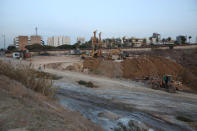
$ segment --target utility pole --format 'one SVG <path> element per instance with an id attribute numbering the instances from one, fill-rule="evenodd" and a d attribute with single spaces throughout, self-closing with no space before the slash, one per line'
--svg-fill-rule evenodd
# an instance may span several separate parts
<path id="1" fill-rule="evenodd" d="M 4 44 L 4 51 L 5 49 L 5 34 L 3 34 Z"/>
<path id="2" fill-rule="evenodd" d="M 37 27 L 35 28 L 36 32 L 36 36 L 37 36 L 37 32 L 38 28 Z"/>

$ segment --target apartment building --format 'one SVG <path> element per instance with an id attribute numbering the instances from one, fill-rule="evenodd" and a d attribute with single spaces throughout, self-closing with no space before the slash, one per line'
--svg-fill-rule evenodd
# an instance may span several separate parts
<path id="1" fill-rule="evenodd" d="M 82 43 L 80 44 L 85 43 L 85 37 L 77 37 L 77 42 L 78 42 Z"/>
<path id="2" fill-rule="evenodd" d="M 13 40 L 13 42 L 14 46 L 20 50 L 25 50 L 25 46 L 29 45 L 38 44 L 42 44 L 43 40 L 42 42 L 41 36 L 29 36 L 31 37 L 25 36 L 17 36 L 19 37 L 15 37 Z"/>
<path id="3" fill-rule="evenodd" d="M 42 44 L 42 41 L 41 36 L 36 35 L 34 36 L 30 36 L 30 45 L 37 44 Z"/>
<path id="4" fill-rule="evenodd" d="M 18 43 L 17 44 L 20 50 L 25 50 L 25 46 L 29 45 L 28 44 L 28 36 L 19 36 L 17 40 L 18 40 Z"/>
<path id="5" fill-rule="evenodd" d="M 52 36 L 54 37 L 49 37 L 47 41 L 48 43 L 48 45 L 56 47 L 58 46 L 65 45 L 70 45 L 70 37 L 66 36 Z"/>

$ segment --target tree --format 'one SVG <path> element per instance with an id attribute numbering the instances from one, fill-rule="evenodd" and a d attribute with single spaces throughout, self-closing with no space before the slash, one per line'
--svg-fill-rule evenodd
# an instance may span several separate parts
<path id="1" fill-rule="evenodd" d="M 16 47 L 12 45 L 11 45 L 9 46 L 8 46 L 7 50 L 12 51 L 16 51 Z"/>
<path id="2" fill-rule="evenodd" d="M 186 43 L 186 39 L 185 36 L 182 36 L 181 39 L 182 44 L 185 44 Z"/>
<path id="3" fill-rule="evenodd" d="M 171 37 L 168 37 L 167 40 L 169 43 L 171 41 Z"/>
<path id="4" fill-rule="evenodd" d="M 75 49 L 75 45 L 65 45 L 67 44 L 59 46 L 56 48 L 61 49 L 66 49 L 70 50 L 71 49 Z"/>
<path id="5" fill-rule="evenodd" d="M 193 37 L 189 36 L 189 42 L 190 44 L 190 39 Z"/>
<path id="6" fill-rule="evenodd" d="M 164 45 L 166 40 L 164 38 L 163 37 L 162 42 Z"/>
<path id="7" fill-rule="evenodd" d="M 45 48 L 40 44 L 34 44 L 32 45 L 27 45 L 25 48 L 31 51 L 33 50 L 34 51 L 41 51 Z"/>

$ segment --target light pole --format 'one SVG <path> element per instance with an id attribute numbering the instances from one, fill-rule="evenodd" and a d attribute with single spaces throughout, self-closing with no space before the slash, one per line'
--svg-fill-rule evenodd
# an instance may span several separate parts
<path id="1" fill-rule="evenodd" d="M 5 34 L 3 34 L 4 44 L 4 51 L 5 49 Z"/>

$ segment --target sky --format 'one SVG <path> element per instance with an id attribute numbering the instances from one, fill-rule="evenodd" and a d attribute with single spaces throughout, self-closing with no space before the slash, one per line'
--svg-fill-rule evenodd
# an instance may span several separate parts
<path id="1" fill-rule="evenodd" d="M 35 27 L 38 26 L 38 34 L 42 36 L 46 43 L 47 37 L 63 35 L 66 36 L 70 36 L 72 43 L 75 43 L 78 36 L 85 37 L 88 41 L 93 34 L 93 31 L 97 29 L 102 35 L 103 38 L 112 37 L 121 37 L 125 36 L 130 37 L 138 37 L 142 38 L 151 36 L 153 32 L 157 32 L 161 34 L 161 37 L 167 37 L 171 36 L 174 40 L 177 35 L 182 35 L 193 36 L 192 41 L 194 42 L 197 36 L 197 0 L 0 0 L 0 48 L 3 48 L 3 34 L 5 34 L 6 45 L 13 44 L 13 38 L 19 35 L 35 35 Z"/>

